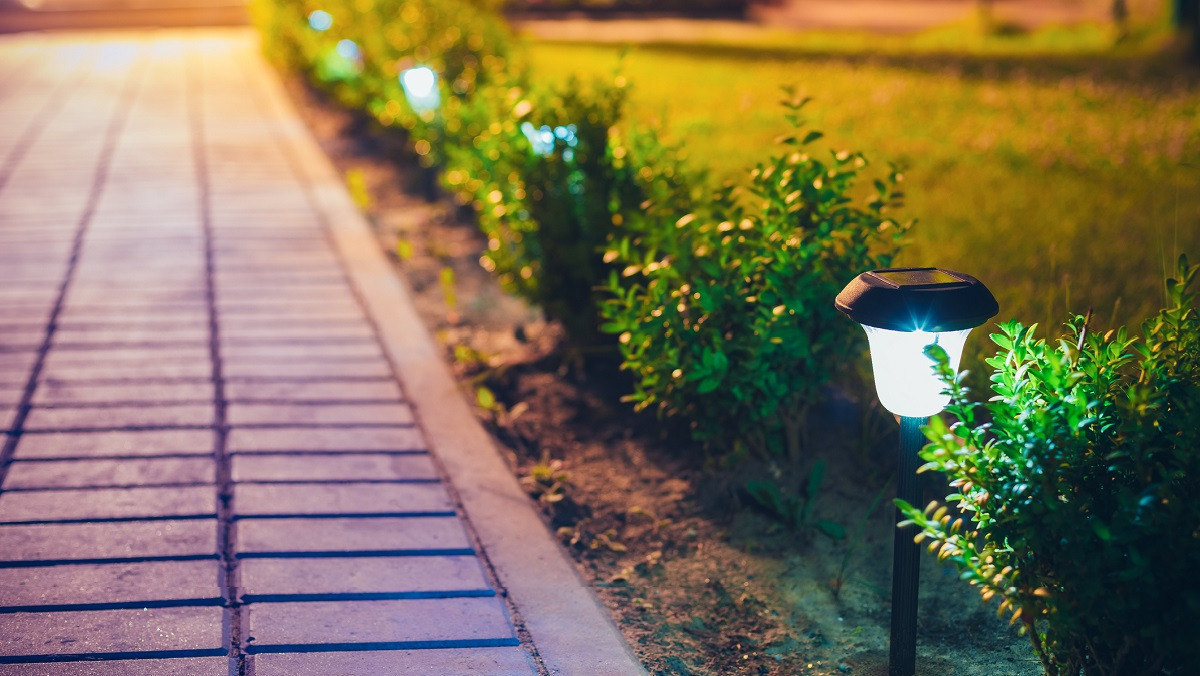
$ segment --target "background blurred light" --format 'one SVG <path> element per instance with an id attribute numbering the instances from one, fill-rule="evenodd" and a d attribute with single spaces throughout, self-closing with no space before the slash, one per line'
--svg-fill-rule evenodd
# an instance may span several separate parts
<path id="1" fill-rule="evenodd" d="M 547 158 L 555 152 L 556 140 L 561 141 L 569 148 L 562 152 L 563 158 L 570 163 L 574 158 L 574 153 L 570 148 L 574 148 L 578 145 L 577 128 L 574 124 L 552 127 L 548 125 L 537 127 L 527 121 L 522 123 L 520 129 L 530 142 L 534 153 Z"/>
<path id="2" fill-rule="evenodd" d="M 414 111 L 421 113 L 436 110 L 440 105 L 440 95 L 437 85 L 437 75 L 432 69 L 426 66 L 419 66 L 403 70 L 399 78 L 407 100 Z"/>
<path id="3" fill-rule="evenodd" d="M 343 39 L 337 43 L 336 48 L 337 53 L 347 60 L 357 63 L 361 60 L 361 52 L 358 46 L 354 41 L 347 39 Z"/>
<path id="4" fill-rule="evenodd" d="M 309 14 L 308 21 L 311 28 L 317 31 L 326 31 L 333 25 L 333 18 L 329 13 L 322 10 L 315 10 Z"/>

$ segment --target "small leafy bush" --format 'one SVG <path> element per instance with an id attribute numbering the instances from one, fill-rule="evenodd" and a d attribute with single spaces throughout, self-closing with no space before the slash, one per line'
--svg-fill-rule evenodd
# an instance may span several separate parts
<path id="1" fill-rule="evenodd" d="M 781 140 L 782 152 L 752 172 L 747 195 L 731 190 L 678 219 L 672 229 L 644 219 L 632 221 L 614 236 L 606 257 L 620 266 L 609 276 L 608 297 L 602 304 L 606 330 L 618 334 L 625 368 L 634 374 L 636 389 L 630 398 L 638 408 L 654 408 L 662 415 L 687 421 L 693 437 L 719 456 L 733 451 L 765 458 L 785 456 L 798 463 L 803 445 L 806 413 L 838 371 L 861 356 L 862 332 L 836 312 L 831 301 L 844 284 L 860 272 L 889 265 L 909 224 L 895 220 L 890 212 L 901 204 L 902 194 L 895 188 L 901 174 L 893 170 L 887 180 L 875 181 L 874 193 L 861 208 L 850 197 L 868 161 L 860 153 L 833 152 L 828 161 L 818 160 L 808 148 L 822 133 L 805 130 L 799 114 L 807 99 L 785 102 L 795 134 Z"/>
<path id="2" fill-rule="evenodd" d="M 1083 316 L 1069 322 L 1067 335 L 1053 344 L 1035 337 L 1035 327 L 1008 321 L 992 339 L 1002 349 L 990 360 L 994 395 L 988 404 L 971 403 L 961 380 L 940 364 L 953 402 L 947 409 L 956 422 L 949 428 L 936 416 L 925 430 L 931 442 L 922 452 L 926 469 L 945 472 L 955 492 L 945 499 L 962 511 L 962 519 L 934 501 L 924 511 L 900 502 L 908 520 L 922 529 L 916 537 L 931 539 L 930 550 L 959 569 L 963 579 L 978 587 L 984 601 L 994 598 L 1028 636 L 1048 675 L 1194 674 L 1200 658 L 1200 484 L 1200 321 L 1191 287 L 1198 270 L 1181 257 L 1176 278 L 1168 281 L 1168 307 L 1144 323 L 1137 338 L 1123 328 L 1102 334 L 1092 331 Z"/>
<path id="3" fill-rule="evenodd" d="M 678 160 L 644 133 L 634 133 L 634 143 L 623 144 L 617 126 L 623 115 L 627 92 L 622 77 L 612 81 L 596 81 L 586 86 L 574 79 L 559 87 L 525 89 L 519 86 L 495 89 L 462 108 L 462 132 L 472 140 L 450 145 L 445 182 L 474 206 L 488 243 L 482 263 L 510 290 L 541 306 L 549 317 L 560 320 L 577 346 L 599 342 L 595 289 L 604 282 L 608 265 L 601 256 L 615 224 L 641 213 L 647 200 L 664 191 L 671 200 L 691 189 Z"/>
<path id="4" fill-rule="evenodd" d="M 815 462 L 809 472 L 805 492 L 801 497 L 784 493 L 776 482 L 769 479 L 759 479 L 751 480 L 746 483 L 746 492 L 750 499 L 771 516 L 789 528 L 803 531 L 816 530 L 835 540 L 845 539 L 845 529 L 840 523 L 815 517 L 813 511 L 826 471 L 826 461 L 822 459 Z"/>

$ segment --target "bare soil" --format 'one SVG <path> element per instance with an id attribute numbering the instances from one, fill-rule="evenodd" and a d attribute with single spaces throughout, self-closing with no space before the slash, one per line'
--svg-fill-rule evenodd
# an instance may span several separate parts
<path id="1" fill-rule="evenodd" d="M 680 435 L 651 416 L 635 414 L 619 400 L 630 388 L 614 353 L 581 355 L 563 348 L 560 330 L 518 299 L 504 294 L 477 262 L 485 244 L 466 211 L 446 198 L 432 203 L 422 198 L 421 177 L 399 137 L 380 134 L 293 80 L 288 86 L 301 113 L 360 201 L 381 242 L 412 289 L 418 307 L 468 396 L 478 399 L 478 413 L 543 511 L 547 524 L 571 554 L 651 674 L 886 674 L 893 513 L 895 423 L 877 410 L 840 395 L 816 416 L 808 466 L 792 469 L 757 465 L 717 471 Z M 924 558 L 918 629 L 918 674 L 996 676 L 1041 674 L 1027 640 L 1016 636 L 953 573 Z M 821 458 L 829 464 L 825 480 L 812 498 L 814 518 L 842 523 L 848 536 L 837 542 L 810 527 L 786 527 L 747 496 L 744 486 L 749 479 L 771 479 L 790 494 L 802 494 L 811 465 Z M 933 480 L 929 495 L 945 494 Z"/>

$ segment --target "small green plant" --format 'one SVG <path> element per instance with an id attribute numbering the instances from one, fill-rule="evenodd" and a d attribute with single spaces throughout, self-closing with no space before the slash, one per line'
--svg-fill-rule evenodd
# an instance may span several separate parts
<path id="1" fill-rule="evenodd" d="M 456 315 L 458 305 L 456 287 L 456 276 L 453 268 L 447 266 L 442 268 L 439 273 L 439 285 L 442 291 L 444 303 L 450 315 Z"/>
<path id="2" fill-rule="evenodd" d="M 946 473 L 955 492 L 945 499 L 959 510 L 934 502 L 923 510 L 899 501 L 899 505 L 938 557 L 960 569 L 962 578 L 979 588 L 984 601 L 999 598 L 999 610 L 1027 633 L 1046 673 L 1053 676 L 1191 674 L 1200 660 L 1196 629 L 1200 624 L 1200 342 L 1200 319 L 1190 287 L 1199 269 L 1180 257 L 1177 278 L 1168 281 L 1168 306 L 1143 324 L 1138 338 L 1123 328 L 1098 334 L 1084 317 L 1074 317 L 1065 336 L 1053 344 L 1035 337 L 1035 327 L 1010 321 L 991 337 L 1001 351 L 990 359 L 994 397 L 986 404 L 971 403 L 961 380 L 946 367 L 944 354 L 932 349 L 953 400 L 947 410 L 956 421 L 951 428 L 936 416 L 925 430 L 931 442 L 922 452 L 925 467 Z"/>
<path id="3" fill-rule="evenodd" d="M 400 262 L 405 262 L 409 260 L 414 256 L 415 252 L 414 246 L 410 240 L 402 237 L 397 240 L 395 247 L 395 255 Z"/>
<path id="4" fill-rule="evenodd" d="M 868 507 L 858 521 L 854 530 L 847 542 L 845 550 L 839 563 L 838 572 L 831 582 L 830 586 L 835 599 L 839 599 L 846 582 L 851 568 L 850 565 L 859 545 L 861 544 L 863 532 L 868 521 L 879 505 L 884 495 L 890 492 L 892 488 L 892 481 L 889 480 L 875 495 Z"/>
<path id="5" fill-rule="evenodd" d="M 526 476 L 521 478 L 521 482 L 531 496 L 544 506 L 550 507 L 566 498 L 566 489 L 570 483 L 569 475 L 563 468 L 562 460 L 544 460 L 532 466 Z"/>
<path id="6" fill-rule="evenodd" d="M 358 208 L 363 211 L 369 210 L 374 203 L 367 185 L 364 172 L 360 169 L 350 169 L 345 172 L 345 180 L 348 191 L 353 201 Z"/>
<path id="7" fill-rule="evenodd" d="M 499 404 L 494 394 L 490 388 L 481 385 L 476 388 L 475 394 L 477 403 L 482 410 L 490 412 L 497 412 Z"/>
<path id="8" fill-rule="evenodd" d="M 842 540 L 845 536 L 845 529 L 841 524 L 828 520 L 816 519 L 813 514 L 813 507 L 819 493 L 826 469 L 826 461 L 818 460 L 810 470 L 805 491 L 800 496 L 785 495 L 776 482 L 769 480 L 749 480 L 746 485 L 746 492 L 754 502 L 787 527 L 798 530 L 814 529 L 835 540 Z"/>
<path id="9" fill-rule="evenodd" d="M 832 151 L 828 161 L 819 160 L 809 145 L 823 134 L 805 129 L 800 114 L 808 99 L 784 101 L 794 132 L 781 140 L 781 153 L 752 171 L 747 192 L 728 190 L 665 229 L 660 222 L 635 220 L 617 232 L 605 257 L 619 266 L 609 277 L 608 298 L 602 305 L 606 331 L 618 333 L 624 368 L 634 373 L 635 390 L 629 398 L 637 407 L 686 421 L 694 438 L 716 456 L 747 454 L 770 460 L 783 456 L 796 466 L 802 461 L 807 413 L 833 378 L 849 368 L 863 354 L 861 332 L 837 313 L 830 299 L 860 271 L 889 266 L 909 225 L 891 216 L 904 197 L 896 186 L 903 176 L 894 169 L 860 208 L 850 197 L 868 162 L 859 152 Z"/>

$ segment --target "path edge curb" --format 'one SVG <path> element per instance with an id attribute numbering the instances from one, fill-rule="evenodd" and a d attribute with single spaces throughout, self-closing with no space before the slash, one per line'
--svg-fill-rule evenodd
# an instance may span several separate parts
<path id="1" fill-rule="evenodd" d="M 352 201 L 331 162 L 304 125 L 273 70 L 264 82 L 271 104 L 291 126 L 280 131 L 297 158 L 315 206 L 325 218 L 351 282 L 370 315 L 432 451 L 445 468 L 470 523 L 503 590 L 516 609 L 546 669 L 552 674 L 646 674 L 600 600 L 594 595 L 560 545 L 554 541 L 490 437 L 471 410 L 415 308 L 406 285 L 386 259 L 367 222 Z"/>

